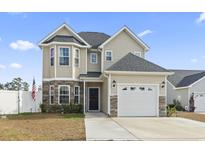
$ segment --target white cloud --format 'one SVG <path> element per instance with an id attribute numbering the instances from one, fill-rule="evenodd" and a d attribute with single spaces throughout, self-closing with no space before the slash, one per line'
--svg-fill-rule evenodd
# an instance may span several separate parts
<path id="1" fill-rule="evenodd" d="M 149 34 L 153 33 L 154 32 L 149 29 L 146 30 L 138 34 L 139 37 L 142 37 Z"/>
<path id="2" fill-rule="evenodd" d="M 205 12 L 203 12 L 203 14 L 202 12 L 198 18 L 197 18 L 196 22 L 199 24 L 205 21 Z"/>
<path id="3" fill-rule="evenodd" d="M 21 16 L 23 18 L 27 18 L 27 14 L 23 12 L 9 12 L 8 14 L 12 16 Z"/>
<path id="4" fill-rule="evenodd" d="M 205 59 L 205 56 L 202 56 L 203 59 Z"/>
<path id="5" fill-rule="evenodd" d="M 1 43 L 2 39 L 0 36 L 0 41 Z"/>
<path id="6" fill-rule="evenodd" d="M 15 50 L 20 50 L 24 51 L 32 49 L 37 49 L 37 47 L 34 43 L 27 41 L 22 40 L 18 40 L 15 42 L 10 43 L 10 47 Z"/>
<path id="7" fill-rule="evenodd" d="M 18 68 L 16 69 L 22 68 L 22 65 L 18 63 L 11 63 L 9 66 L 12 68 Z"/>
<path id="8" fill-rule="evenodd" d="M 193 63 L 197 63 L 198 61 L 198 59 L 194 58 L 192 58 L 191 61 Z"/>
<path id="9" fill-rule="evenodd" d="M 5 69 L 7 67 L 4 65 L 0 64 L 0 69 Z"/>

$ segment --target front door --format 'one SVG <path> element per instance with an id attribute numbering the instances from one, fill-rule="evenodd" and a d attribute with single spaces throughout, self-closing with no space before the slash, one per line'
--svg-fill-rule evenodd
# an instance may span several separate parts
<path id="1" fill-rule="evenodd" d="M 89 88 L 89 111 L 99 111 L 99 88 Z"/>

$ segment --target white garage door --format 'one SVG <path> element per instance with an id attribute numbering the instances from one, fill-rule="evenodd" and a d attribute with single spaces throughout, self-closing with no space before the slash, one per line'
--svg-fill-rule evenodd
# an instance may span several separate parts
<path id="1" fill-rule="evenodd" d="M 156 85 L 134 85 L 128 84 L 130 85 L 118 85 L 118 100 L 119 104 L 118 111 L 118 116 L 157 116 L 158 100 L 158 86 Z"/>
<path id="2" fill-rule="evenodd" d="M 194 98 L 195 104 L 195 108 L 196 106 L 195 112 L 205 112 L 205 93 L 197 93 L 199 94 L 195 94 Z"/>

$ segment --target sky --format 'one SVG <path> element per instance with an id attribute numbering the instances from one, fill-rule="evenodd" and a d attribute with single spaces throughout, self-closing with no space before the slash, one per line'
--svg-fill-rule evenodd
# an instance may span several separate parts
<path id="1" fill-rule="evenodd" d="M 146 59 L 168 69 L 196 69 L 205 70 L 205 13 L 0 13 L 0 17 L 1 21 L 0 26 L 0 83 L 10 82 L 14 77 L 20 77 L 31 85 L 34 77 L 37 85 L 41 85 L 42 81 L 42 52 L 38 46 L 38 42 L 63 23 L 65 22 L 77 32 L 86 31 L 90 31 L 103 32 L 107 34 L 112 35 L 125 25 L 127 26 L 147 44 L 151 48 L 146 54 Z"/>

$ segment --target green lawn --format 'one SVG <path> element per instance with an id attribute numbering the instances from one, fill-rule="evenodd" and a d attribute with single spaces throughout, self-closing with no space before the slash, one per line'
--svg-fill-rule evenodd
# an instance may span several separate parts
<path id="1" fill-rule="evenodd" d="M 32 113 L 34 114 L 28 113 L 23 113 L 25 114 L 15 115 L 8 115 L 6 119 L 0 119 L 0 140 L 15 140 L 13 141 L 20 140 L 24 141 L 31 140 L 36 140 L 34 141 L 43 140 L 50 141 L 57 140 L 61 141 L 62 140 L 85 140 L 85 134 L 84 115 L 82 114 L 50 114 Z"/>

